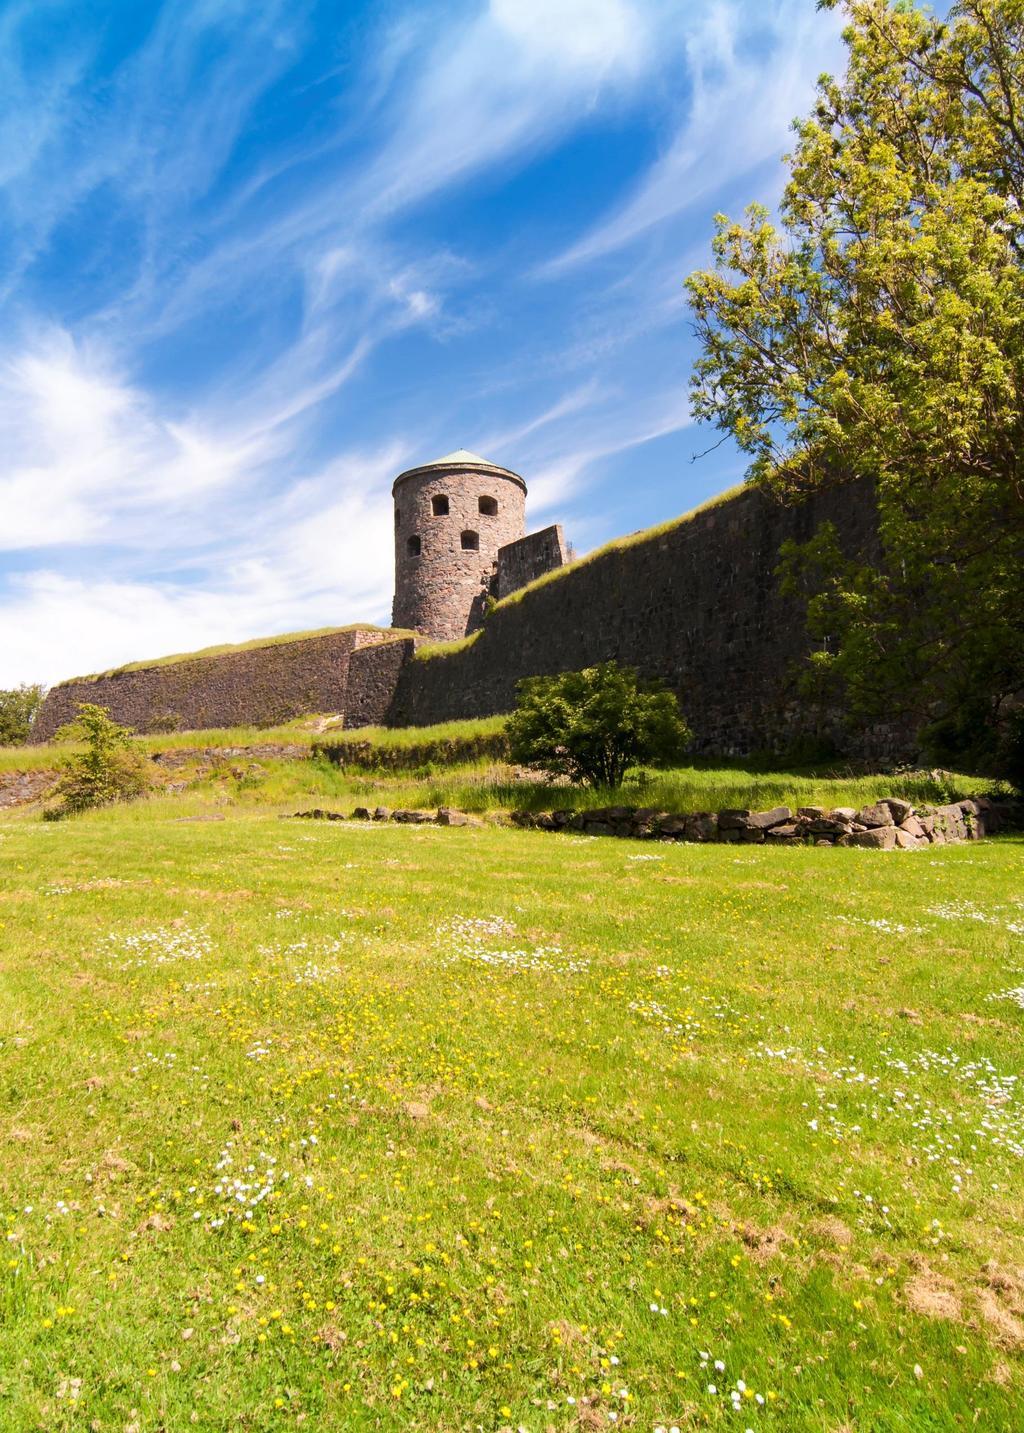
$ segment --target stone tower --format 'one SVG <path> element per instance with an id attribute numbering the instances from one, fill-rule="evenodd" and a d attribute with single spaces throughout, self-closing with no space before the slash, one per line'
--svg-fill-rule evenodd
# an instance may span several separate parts
<path id="1" fill-rule="evenodd" d="M 395 568 L 394 627 L 414 629 L 436 640 L 460 638 L 481 625 L 485 598 L 491 589 L 500 548 L 524 537 L 526 484 L 520 476 L 461 448 L 442 459 L 404 471 L 394 480 Z"/>

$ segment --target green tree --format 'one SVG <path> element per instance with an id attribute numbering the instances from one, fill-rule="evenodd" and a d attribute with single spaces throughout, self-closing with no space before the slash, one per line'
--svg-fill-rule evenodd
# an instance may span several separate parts
<path id="1" fill-rule="evenodd" d="M 18 687 L 0 691 L 0 745 L 17 745 L 27 741 L 32 723 L 44 698 L 44 688 L 37 684 L 23 684 Z"/>
<path id="2" fill-rule="evenodd" d="M 822 641 L 812 672 L 816 686 L 844 691 L 855 719 L 924 707 L 948 734 L 952 720 L 982 762 L 994 760 L 994 733 L 1005 732 L 1024 687 L 1024 0 L 956 0 L 944 22 L 906 2 L 847 0 L 846 76 L 821 79 L 814 113 L 798 123 L 778 227 L 755 205 L 740 223 L 716 217 L 715 269 L 690 276 L 688 289 L 702 351 L 693 378 L 694 413 L 732 435 L 750 458 L 749 478 L 791 500 L 818 488 L 865 478 L 876 486 L 883 558 L 875 567 L 849 562 L 826 531 L 807 549 L 786 553 L 788 581 L 809 596 L 811 628 Z"/>
<path id="3" fill-rule="evenodd" d="M 519 683 L 518 704 L 506 727 L 512 760 L 581 782 L 610 788 L 620 785 L 628 767 L 639 764 L 666 765 L 681 758 L 691 734 L 681 714 L 676 697 L 658 684 L 641 682 L 634 670 L 609 662 L 582 670 L 551 677 L 528 678 Z"/>
<path id="4" fill-rule="evenodd" d="M 112 721 L 104 708 L 92 703 L 79 703 L 77 720 L 61 729 L 59 737 L 84 742 L 84 750 L 66 756 L 63 761 L 61 775 L 54 791 L 61 804 L 47 813 L 55 816 L 65 816 L 90 808 L 133 799 L 143 793 L 149 785 L 143 757 L 132 745 L 131 732 Z"/>

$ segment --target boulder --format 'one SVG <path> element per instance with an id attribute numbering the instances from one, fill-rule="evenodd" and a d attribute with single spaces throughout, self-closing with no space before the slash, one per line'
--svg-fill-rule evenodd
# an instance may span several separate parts
<path id="1" fill-rule="evenodd" d="M 671 813 L 659 822 L 659 830 L 662 835 L 678 838 L 684 837 L 686 832 L 687 819 L 686 815 Z"/>
<path id="2" fill-rule="evenodd" d="M 390 819 L 394 822 L 406 824 L 424 824 L 433 822 L 434 818 L 429 812 L 411 809 L 397 809 L 392 814 Z"/>
<path id="3" fill-rule="evenodd" d="M 916 839 L 924 838 L 926 834 L 925 828 L 915 815 L 910 814 L 900 823 L 899 828 L 900 831 Z"/>
<path id="4" fill-rule="evenodd" d="M 898 827 L 915 811 L 912 804 L 904 800 L 885 796 L 882 803 L 887 806 L 892 816 L 894 822 Z"/>
<path id="5" fill-rule="evenodd" d="M 894 825 L 893 815 L 888 806 L 885 802 L 880 801 L 862 808 L 856 815 L 856 822 L 866 828 L 870 829 Z"/>
<path id="6" fill-rule="evenodd" d="M 685 830 L 686 839 L 698 842 L 704 842 L 713 841 L 717 834 L 717 818 L 714 813 L 704 812 L 698 812 L 687 818 Z"/>
<path id="7" fill-rule="evenodd" d="M 857 813 L 854 808 L 844 807 L 840 807 L 832 810 L 829 814 L 832 820 L 848 826 L 857 819 Z"/>
<path id="8" fill-rule="evenodd" d="M 803 806 L 798 808 L 797 812 L 797 816 L 802 819 L 812 822 L 819 820 L 825 816 L 825 809 L 819 806 Z"/>
<path id="9" fill-rule="evenodd" d="M 455 809 L 442 807 L 438 809 L 436 819 L 437 825 L 444 826 L 461 827 L 469 824 L 469 817 L 464 813 Z"/>
<path id="10" fill-rule="evenodd" d="M 887 825 L 881 825 L 858 832 L 851 833 L 846 839 L 848 845 L 876 849 L 889 850 L 895 848 L 897 833 L 896 829 L 891 823 Z"/>
<path id="11" fill-rule="evenodd" d="M 354 809 L 352 813 L 351 819 L 363 821 L 372 819 L 368 808 L 360 806 Z"/>
<path id="12" fill-rule="evenodd" d="M 765 831 L 792 822 L 793 814 L 789 807 L 778 807 L 768 811 L 755 813 L 749 817 L 748 829 Z"/>
<path id="13" fill-rule="evenodd" d="M 765 833 L 767 842 L 782 842 L 791 841 L 803 837 L 805 833 L 803 826 L 792 823 L 788 823 L 771 828 Z"/>
<path id="14" fill-rule="evenodd" d="M 372 820 L 377 821 L 387 821 L 390 816 L 390 809 L 383 806 L 379 806 L 374 809 Z"/>
<path id="15" fill-rule="evenodd" d="M 718 812 L 718 822 L 719 830 L 732 829 L 747 829 L 752 812 L 746 809 L 727 809 Z"/>
<path id="16" fill-rule="evenodd" d="M 925 841 L 924 837 L 919 838 L 912 834 L 904 830 L 902 826 L 896 829 L 896 846 L 903 849 L 909 849 L 917 847 Z M 878 828 L 884 830 L 889 828 Z"/>

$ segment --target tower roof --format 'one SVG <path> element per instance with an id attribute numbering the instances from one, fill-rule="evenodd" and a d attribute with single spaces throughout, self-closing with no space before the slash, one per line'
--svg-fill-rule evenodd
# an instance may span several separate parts
<path id="1" fill-rule="evenodd" d="M 477 454 L 462 447 L 444 456 L 427 463 L 417 465 L 399 474 L 393 485 L 393 492 L 404 480 L 413 476 L 424 475 L 432 471 L 465 471 L 489 474 L 518 483 L 526 492 L 526 485 L 521 476 L 513 471 L 491 462 Z"/>

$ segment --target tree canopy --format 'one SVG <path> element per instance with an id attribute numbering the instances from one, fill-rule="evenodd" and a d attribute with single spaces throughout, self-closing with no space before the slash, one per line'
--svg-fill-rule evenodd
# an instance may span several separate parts
<path id="1" fill-rule="evenodd" d="M 691 734 L 680 712 L 677 698 L 658 684 L 641 682 L 634 670 L 609 662 L 552 677 L 531 677 L 520 682 L 518 704 L 506 727 L 512 759 L 579 782 L 610 788 L 619 786 L 629 767 L 642 763 L 661 766 L 681 758 Z"/>
<path id="2" fill-rule="evenodd" d="M 31 725 L 44 699 L 44 688 L 37 684 L 23 684 L 16 688 L 0 690 L 0 745 L 16 745 L 26 742 L 30 734 Z"/>
<path id="3" fill-rule="evenodd" d="M 1024 0 L 957 0 L 943 21 L 907 2 L 848 0 L 846 75 L 821 78 L 814 113 L 798 122 L 777 224 L 757 205 L 736 222 L 717 215 L 713 270 L 692 274 L 687 286 L 702 350 L 693 379 L 694 413 L 731 434 L 750 458 L 750 478 L 788 498 L 856 478 L 876 484 L 884 562 L 876 569 L 845 560 L 827 531 L 804 553 L 788 552 L 789 581 L 810 593 L 810 625 L 822 643 L 814 658 L 817 682 L 841 681 L 854 714 L 865 717 L 917 701 L 939 724 L 961 721 L 967 742 L 996 727 L 1024 690 Z"/>

